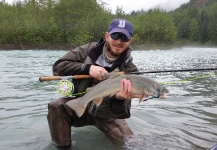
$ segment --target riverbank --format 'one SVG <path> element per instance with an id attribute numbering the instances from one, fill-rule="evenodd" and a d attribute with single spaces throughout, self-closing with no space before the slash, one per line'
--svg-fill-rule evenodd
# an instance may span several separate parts
<path id="1" fill-rule="evenodd" d="M 18 45 L 12 44 L 0 44 L 0 50 L 70 50 L 74 48 L 75 48 L 75 46 L 71 46 L 66 44 L 65 45 L 57 44 L 51 44 L 33 45 L 23 44 Z M 133 44 L 132 46 L 134 50 L 156 50 L 160 49 L 162 50 L 166 49 L 170 49 L 186 47 L 199 47 L 210 48 L 208 47 L 216 48 L 217 46 L 217 45 L 208 44 L 190 43 L 184 43 L 166 44 L 160 44 L 148 43 L 144 43 L 146 44 L 137 45 Z"/>
<path id="2" fill-rule="evenodd" d="M 0 50 L 68 50 L 73 49 L 73 47 L 68 45 L 52 44 L 35 45 L 21 44 L 23 45 L 7 44 L 0 44 Z"/>

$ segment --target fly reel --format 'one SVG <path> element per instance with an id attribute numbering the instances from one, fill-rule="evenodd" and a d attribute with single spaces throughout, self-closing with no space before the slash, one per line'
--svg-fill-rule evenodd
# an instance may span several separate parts
<path id="1" fill-rule="evenodd" d="M 61 80 L 57 85 L 57 89 L 58 93 L 62 95 L 63 96 L 71 96 L 74 91 L 74 87 L 73 83 L 69 82 L 71 81 L 65 80 Z"/>

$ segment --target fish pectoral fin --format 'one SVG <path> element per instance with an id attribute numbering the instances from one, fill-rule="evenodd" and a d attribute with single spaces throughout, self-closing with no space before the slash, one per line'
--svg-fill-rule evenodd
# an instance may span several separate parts
<path id="1" fill-rule="evenodd" d="M 138 105 L 142 102 L 143 98 L 147 95 L 143 94 L 139 97 L 139 104 Z"/>
<path id="2" fill-rule="evenodd" d="M 104 98 L 96 98 L 98 99 L 94 99 L 94 103 L 98 106 L 100 105 L 103 99 Z"/>
<path id="3" fill-rule="evenodd" d="M 80 98 L 72 100 L 71 100 L 65 103 L 65 104 L 73 110 L 74 110 L 77 116 L 80 117 L 82 116 L 85 111 L 86 107 L 79 104 Z"/>
<path id="4" fill-rule="evenodd" d="M 90 87 L 86 89 L 86 92 L 88 92 L 93 88 L 91 87 Z"/>
<path id="5" fill-rule="evenodd" d="M 145 92 L 144 94 L 142 94 L 138 97 L 139 99 L 139 104 L 138 105 L 145 99 L 149 97 Z"/>
<path id="6" fill-rule="evenodd" d="M 109 96 L 111 97 L 117 94 L 118 93 L 115 93 L 111 95 Z"/>

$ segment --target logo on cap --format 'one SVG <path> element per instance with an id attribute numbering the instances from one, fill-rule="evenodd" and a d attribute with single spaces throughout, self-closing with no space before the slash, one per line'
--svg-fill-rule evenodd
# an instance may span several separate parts
<path id="1" fill-rule="evenodd" d="M 119 20 L 119 24 L 118 27 L 121 28 L 125 28 L 125 21 L 121 20 Z"/>

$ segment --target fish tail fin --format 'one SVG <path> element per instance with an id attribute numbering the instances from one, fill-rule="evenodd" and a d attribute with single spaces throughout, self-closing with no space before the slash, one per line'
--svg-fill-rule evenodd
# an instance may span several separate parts
<path id="1" fill-rule="evenodd" d="M 66 103 L 67 107 L 68 106 L 75 111 L 76 115 L 79 117 L 81 117 L 85 111 L 86 107 L 83 106 L 79 104 L 79 101 L 82 99 L 78 98 L 77 99 L 71 100 L 67 102 Z"/>

